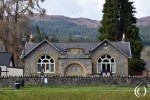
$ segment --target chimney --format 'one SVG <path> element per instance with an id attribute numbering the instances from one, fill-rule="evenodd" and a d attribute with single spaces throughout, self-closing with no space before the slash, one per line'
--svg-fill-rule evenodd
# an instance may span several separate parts
<path id="1" fill-rule="evenodd" d="M 122 42 L 125 42 L 125 33 L 123 33 L 122 36 Z"/>
<path id="2" fill-rule="evenodd" d="M 33 35 L 31 33 L 30 36 L 29 42 L 31 43 L 33 38 Z"/>

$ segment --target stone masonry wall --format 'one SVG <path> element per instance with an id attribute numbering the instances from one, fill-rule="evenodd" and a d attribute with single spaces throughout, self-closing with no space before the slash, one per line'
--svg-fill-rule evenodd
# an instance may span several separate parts
<path id="1" fill-rule="evenodd" d="M 48 55 L 52 57 L 53 57 L 53 58 L 55 62 L 55 73 L 49 73 L 53 75 L 56 74 L 60 73 L 58 71 L 59 68 L 58 67 L 59 61 L 58 63 L 59 52 L 53 47 L 47 43 L 43 43 L 42 45 L 35 50 L 29 55 L 26 57 L 25 62 L 25 69 L 24 67 L 25 72 L 24 75 L 38 74 L 37 73 L 37 62 L 38 58 L 42 56 L 43 55 Z"/>
<path id="2" fill-rule="evenodd" d="M 123 76 L 121 75 L 127 76 L 128 74 L 128 58 L 122 53 L 115 48 L 111 45 L 109 44 L 111 43 L 105 42 L 103 44 L 100 44 L 102 45 L 98 47 L 95 51 L 91 52 L 91 56 L 93 65 L 93 74 L 97 74 L 97 70 L 98 60 L 101 56 L 105 55 L 109 55 L 111 56 L 115 59 L 116 69 L 116 73 L 115 71 L 114 75 L 118 75 Z M 107 47 L 105 47 L 105 43 L 107 44 Z"/>
<path id="3" fill-rule="evenodd" d="M 50 77 L 46 77 L 48 81 L 48 83 L 44 85 L 78 85 L 82 86 L 89 85 L 99 85 L 116 86 L 135 86 L 142 85 L 147 86 L 149 84 L 150 86 L 150 77 L 118 77 L 120 76 L 113 77 L 109 77 L 93 76 L 84 77 L 68 76 L 48 76 Z M 29 77 L 0 77 L 0 87 L 9 86 L 14 86 L 14 84 L 16 81 L 24 79 L 25 86 L 26 85 L 40 85 L 41 83 L 41 78 L 38 76 L 29 76 L 31 77 L 27 76 Z"/>

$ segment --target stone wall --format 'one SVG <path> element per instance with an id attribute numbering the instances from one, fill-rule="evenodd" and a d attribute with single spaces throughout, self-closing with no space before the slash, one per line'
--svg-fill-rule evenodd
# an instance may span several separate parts
<path id="1" fill-rule="evenodd" d="M 93 76 L 84 77 L 68 76 L 49 76 L 47 77 L 46 77 L 48 81 L 49 82 L 45 85 L 79 85 L 83 86 L 88 85 L 99 85 L 116 86 L 136 86 L 141 85 L 148 86 L 146 85 L 150 84 L 150 77 L 118 77 L 120 76 L 114 77 L 109 77 Z M 14 83 L 19 80 L 20 82 L 23 78 L 24 80 L 25 85 L 39 85 L 41 84 L 41 80 L 40 76 L 30 76 L 26 77 L 0 77 L 0 87 L 9 86 L 14 86 Z"/>

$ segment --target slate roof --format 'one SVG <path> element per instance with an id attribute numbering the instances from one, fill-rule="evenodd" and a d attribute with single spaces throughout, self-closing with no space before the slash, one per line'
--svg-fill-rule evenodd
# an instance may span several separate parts
<path id="1" fill-rule="evenodd" d="M 0 66 L 10 66 L 10 62 L 13 61 L 13 53 L 9 52 L 0 52 Z"/>
<path id="2" fill-rule="evenodd" d="M 25 50 L 25 56 L 32 52 L 37 46 L 38 48 L 38 45 L 44 42 L 48 42 L 49 43 L 59 50 L 61 52 L 63 52 L 70 48 L 80 48 L 84 50 L 86 54 L 90 54 L 88 53 L 93 50 L 101 44 L 102 42 L 107 41 L 109 42 L 108 40 L 105 40 L 101 42 L 84 42 L 70 43 L 66 43 L 68 42 L 64 43 L 63 42 L 61 43 L 51 43 L 46 40 L 45 40 L 40 43 L 32 43 L 30 42 L 26 43 Z M 111 44 L 120 51 L 130 58 L 131 58 L 130 42 L 110 42 Z M 24 51 L 23 50 L 21 57 L 22 59 L 23 57 Z"/>

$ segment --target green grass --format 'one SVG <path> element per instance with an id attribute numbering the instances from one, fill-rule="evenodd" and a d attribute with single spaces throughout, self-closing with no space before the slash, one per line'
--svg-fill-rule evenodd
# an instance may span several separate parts
<path id="1" fill-rule="evenodd" d="M 143 97 L 137 98 L 134 94 L 134 87 L 119 87 L 101 86 L 42 86 L 44 87 L 38 86 L 27 86 L 18 90 L 16 90 L 12 88 L 0 88 L 0 100 L 150 100 L 150 88 L 147 88 L 148 91 L 145 97 Z"/>

